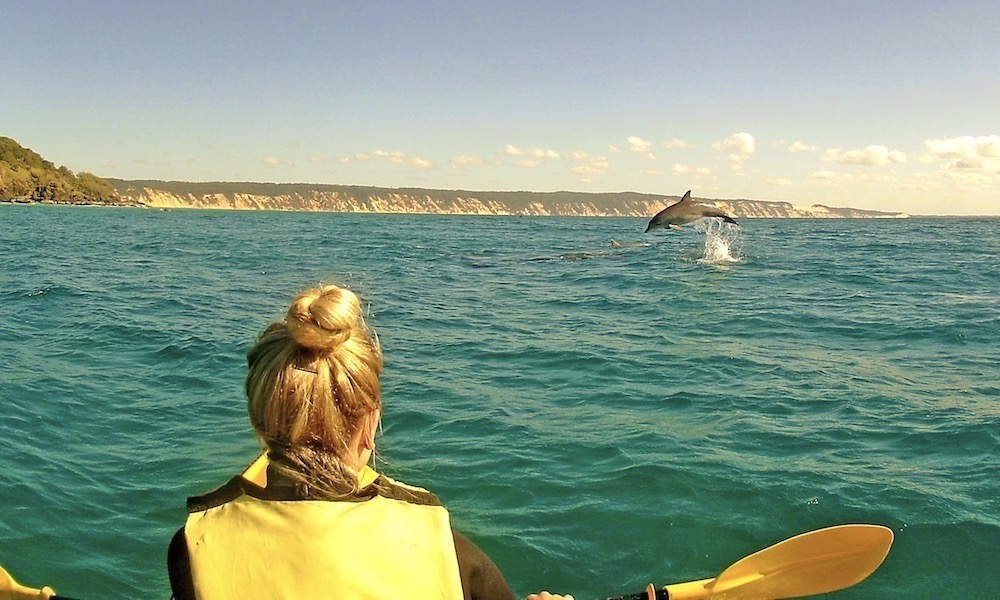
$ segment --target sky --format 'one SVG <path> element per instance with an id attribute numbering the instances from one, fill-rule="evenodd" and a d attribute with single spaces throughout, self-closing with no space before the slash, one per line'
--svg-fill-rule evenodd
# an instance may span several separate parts
<path id="1" fill-rule="evenodd" d="M 1000 11 L 990 0 L 830 1 L 452 1 L 148 2 L 104 0 L 0 0 L 0 131 L 58 165 L 117 179 L 290 182 L 489 191 L 626 191 L 677 196 L 690 189 L 699 198 L 771 200 L 929 215 L 1000 215 Z"/>

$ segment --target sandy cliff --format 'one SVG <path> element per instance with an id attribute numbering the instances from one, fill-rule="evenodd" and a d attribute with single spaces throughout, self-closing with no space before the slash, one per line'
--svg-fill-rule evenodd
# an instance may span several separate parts
<path id="1" fill-rule="evenodd" d="M 678 198 L 628 192 L 603 194 L 567 192 L 476 192 L 456 190 L 407 189 L 301 184 L 205 183 L 128 181 L 112 180 L 122 198 L 156 208 L 180 208 L 385 213 L 552 216 L 615 216 L 648 217 L 674 202 Z M 873 218 L 906 217 L 901 214 L 822 206 L 798 206 L 790 203 L 749 200 L 716 200 L 711 202 L 738 218 Z"/>

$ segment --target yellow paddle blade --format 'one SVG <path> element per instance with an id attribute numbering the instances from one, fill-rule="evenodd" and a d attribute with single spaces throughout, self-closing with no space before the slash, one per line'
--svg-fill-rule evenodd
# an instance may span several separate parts
<path id="1" fill-rule="evenodd" d="M 686 600 L 698 598 L 710 598 L 714 600 L 764 600 L 794 598 L 822 594 L 852 586 L 866 578 L 879 567 L 887 555 L 893 540 L 892 529 L 877 525 L 852 524 L 831 527 L 801 534 L 750 555 L 733 564 L 714 579 L 665 586 L 672 600 Z"/>
<path id="2" fill-rule="evenodd" d="M 54 591 L 50 588 L 46 587 L 41 589 L 27 587 L 17 583 L 9 573 L 0 566 L 0 600 L 13 600 L 44 599 L 50 598 L 54 595 Z"/>

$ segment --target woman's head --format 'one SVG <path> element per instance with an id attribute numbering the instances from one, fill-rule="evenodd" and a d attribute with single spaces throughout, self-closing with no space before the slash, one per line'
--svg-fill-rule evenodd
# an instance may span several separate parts
<path id="1" fill-rule="evenodd" d="M 366 326 L 358 297 L 348 289 L 330 285 L 304 291 L 295 298 L 283 321 L 274 323 L 264 330 L 247 354 L 248 372 L 245 383 L 251 424 L 270 450 L 283 453 L 305 450 L 348 460 L 347 452 L 352 438 L 357 434 L 365 418 L 382 407 L 378 380 L 382 366 L 382 356 L 377 340 Z"/>

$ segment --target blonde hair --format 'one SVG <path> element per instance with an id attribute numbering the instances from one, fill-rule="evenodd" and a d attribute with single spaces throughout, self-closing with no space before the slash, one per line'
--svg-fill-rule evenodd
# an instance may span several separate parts
<path id="1" fill-rule="evenodd" d="M 349 443 L 365 416 L 381 407 L 379 377 L 383 362 L 377 338 L 367 327 L 358 297 L 350 290 L 333 285 L 304 290 L 294 299 L 283 321 L 273 323 L 263 331 L 247 354 L 248 370 L 245 383 L 250 421 L 257 434 L 266 443 L 273 468 L 312 495 L 339 497 L 357 489 L 357 474 L 346 462 Z"/>

